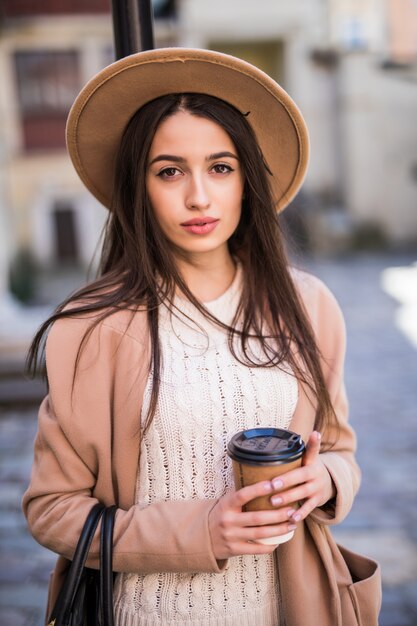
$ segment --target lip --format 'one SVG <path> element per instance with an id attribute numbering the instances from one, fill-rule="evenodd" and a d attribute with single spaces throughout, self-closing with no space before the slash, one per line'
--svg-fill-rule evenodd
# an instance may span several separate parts
<path id="1" fill-rule="evenodd" d="M 181 225 L 182 228 L 189 233 L 195 235 L 205 235 L 213 231 L 217 226 L 220 220 L 215 218 L 209 217 L 201 217 L 199 218 L 194 218 L 183 223 Z"/>
<path id="2" fill-rule="evenodd" d="M 218 218 L 214 218 L 209 216 L 203 217 L 196 217 L 189 220 L 185 222 L 181 223 L 181 226 L 185 226 L 200 225 L 211 223 L 219 221 Z"/>

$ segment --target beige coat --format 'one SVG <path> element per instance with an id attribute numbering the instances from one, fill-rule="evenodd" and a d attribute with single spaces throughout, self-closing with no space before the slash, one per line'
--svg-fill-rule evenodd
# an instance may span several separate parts
<path id="1" fill-rule="evenodd" d="M 161 571 L 222 573 L 228 562 L 217 562 L 214 556 L 209 533 L 208 518 L 216 500 L 169 501 L 153 504 L 141 510 L 133 503 L 140 445 L 140 412 L 149 363 L 149 339 L 145 313 L 136 313 L 128 326 L 129 313 L 121 311 L 104 320 L 93 332 L 82 353 L 73 387 L 73 373 L 81 338 L 91 319 L 85 318 L 60 320 L 53 325 L 47 341 L 46 358 L 50 389 L 39 411 L 39 430 L 35 444 L 35 457 L 30 485 L 24 496 L 23 507 L 32 535 L 42 544 L 60 555 L 55 578 L 63 571 L 72 555 L 85 518 L 96 498 L 107 505 L 117 503 L 113 564 L 116 571 L 149 573 Z M 340 426 L 340 434 L 335 448 L 320 455 L 333 479 L 337 490 L 336 505 L 331 511 L 315 510 L 297 530 L 293 539 L 277 549 L 281 586 L 281 598 L 286 626 L 355 626 L 361 623 L 355 613 L 355 595 L 347 586 L 352 582 L 343 570 L 336 580 L 325 526 L 341 522 L 349 512 L 360 481 L 360 473 L 354 459 L 355 437 L 347 421 L 347 405 L 343 381 L 343 365 L 345 350 L 345 328 L 338 304 L 325 286 L 313 277 L 297 272 L 294 276 L 314 329 L 323 360 L 324 374 Z M 300 384 L 299 400 L 290 428 L 307 439 L 314 427 L 315 409 Z M 98 565 L 98 536 L 93 543 L 88 564 L 94 567 Z M 323 444 L 335 437 L 333 430 L 323 433 Z M 366 621 L 363 626 L 373 626 L 376 622 Z M 340 601 L 337 584 L 343 592 Z"/>

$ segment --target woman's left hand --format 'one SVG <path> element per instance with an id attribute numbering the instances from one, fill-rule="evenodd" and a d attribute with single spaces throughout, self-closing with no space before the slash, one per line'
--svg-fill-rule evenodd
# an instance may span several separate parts
<path id="1" fill-rule="evenodd" d="M 274 506 L 281 507 L 298 501 L 302 502 L 301 507 L 295 511 L 291 519 L 298 522 L 307 517 L 315 508 L 323 505 L 336 495 L 336 490 L 331 477 L 326 467 L 319 457 L 321 434 L 314 430 L 308 439 L 302 467 L 288 472 L 271 481 L 274 489 L 277 493 L 271 496 L 271 501 Z"/>

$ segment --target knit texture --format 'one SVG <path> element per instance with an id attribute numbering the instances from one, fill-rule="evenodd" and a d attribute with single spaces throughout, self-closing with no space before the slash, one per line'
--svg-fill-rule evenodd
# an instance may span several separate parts
<path id="1" fill-rule="evenodd" d="M 239 363 L 230 352 L 226 331 L 209 322 L 189 303 L 178 298 L 176 302 L 183 313 L 173 316 L 165 306 L 160 308 L 160 332 L 163 360 L 159 398 L 155 417 L 141 444 L 140 479 L 136 487 L 136 503 L 142 508 L 159 501 L 217 498 L 234 489 L 231 459 L 226 454 L 227 442 L 237 431 L 258 426 L 288 428 L 298 399 L 298 384 L 289 369 L 248 367 Z M 161 573 L 142 575 L 134 573 L 117 575 L 115 587 L 115 617 L 117 626 L 166 626 L 170 625 L 219 626 L 277 626 L 279 618 L 277 573 L 273 555 L 231 557 L 225 571 L 220 574 L 204 573 L 189 574 Z M 226 323 L 230 323 L 236 310 L 241 289 L 242 271 L 239 267 L 232 285 L 222 296 L 205 305 L 215 316 Z M 149 405 L 151 389 L 151 375 L 146 386 L 142 415 L 144 419 Z M 253 354 L 259 356 L 257 345 L 252 345 Z"/>

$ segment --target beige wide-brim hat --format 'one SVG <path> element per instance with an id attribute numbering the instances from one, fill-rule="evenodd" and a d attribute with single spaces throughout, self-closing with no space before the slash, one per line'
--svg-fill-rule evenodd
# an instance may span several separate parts
<path id="1" fill-rule="evenodd" d="M 182 48 L 166 48 L 142 52 L 128 56 L 108 66 L 91 79 L 79 94 L 70 111 L 67 123 L 67 147 L 74 166 L 84 184 L 105 207 L 111 208 L 114 174 L 115 158 L 123 132 L 128 122 L 137 110 L 149 101 L 166 94 L 192 92 L 209 94 L 228 102 L 245 114 L 255 133 L 265 159 L 273 175 L 271 183 L 277 210 L 281 210 L 289 204 L 300 188 L 308 166 L 309 144 L 307 128 L 300 111 L 285 90 L 266 74 L 254 66 L 235 57 L 212 51 Z"/>

